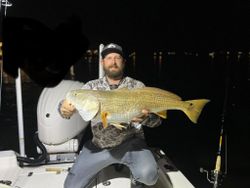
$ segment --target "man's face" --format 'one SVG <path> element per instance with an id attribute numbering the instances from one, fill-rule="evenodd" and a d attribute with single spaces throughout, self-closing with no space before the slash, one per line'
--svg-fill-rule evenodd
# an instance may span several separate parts
<path id="1" fill-rule="evenodd" d="M 109 77 L 113 79 L 119 79 L 123 76 L 123 72 L 125 63 L 123 58 L 120 54 L 116 53 L 111 53 L 107 55 L 106 55 L 104 59 L 102 61 L 103 68 L 106 75 Z"/>

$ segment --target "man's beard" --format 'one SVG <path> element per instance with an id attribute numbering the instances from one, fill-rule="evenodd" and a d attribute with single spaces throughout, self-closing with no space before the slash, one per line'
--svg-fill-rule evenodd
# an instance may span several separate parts
<path id="1" fill-rule="evenodd" d="M 109 78 L 116 79 L 120 79 L 123 75 L 123 69 L 122 68 L 120 69 L 114 70 L 116 71 L 111 71 L 110 68 L 112 67 L 108 68 L 103 67 L 104 71 L 107 77 L 108 75 Z"/>

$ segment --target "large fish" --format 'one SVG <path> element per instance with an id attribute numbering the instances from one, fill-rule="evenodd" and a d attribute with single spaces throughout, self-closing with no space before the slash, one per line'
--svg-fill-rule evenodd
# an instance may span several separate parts
<path id="1" fill-rule="evenodd" d="M 118 128 L 124 128 L 123 123 L 129 123 L 135 117 L 141 115 L 143 109 L 147 109 L 151 112 L 156 114 L 163 118 L 167 118 L 167 110 L 180 110 L 184 112 L 193 123 L 197 123 L 198 118 L 205 104 L 210 101 L 207 99 L 202 99 L 182 101 L 182 99 L 177 95 L 168 91 L 162 89 L 151 87 L 145 87 L 141 88 L 129 89 L 125 88 L 108 91 L 96 90 L 90 90 L 80 89 L 71 91 L 67 93 L 66 99 L 73 104 L 80 113 L 82 117 L 85 121 L 94 120 L 102 122 L 105 129 L 110 123 Z"/>

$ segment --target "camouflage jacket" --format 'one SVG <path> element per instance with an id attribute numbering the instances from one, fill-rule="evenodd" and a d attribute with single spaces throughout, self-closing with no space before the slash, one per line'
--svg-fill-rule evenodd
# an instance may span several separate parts
<path id="1" fill-rule="evenodd" d="M 131 123 L 128 127 L 127 129 L 121 129 L 123 130 L 118 129 L 113 126 L 108 126 L 105 130 L 103 127 L 101 122 L 96 122 L 92 121 L 91 124 L 91 128 L 93 135 L 92 141 L 97 147 L 102 148 L 107 148 L 114 147 L 120 144 L 127 139 L 135 136 L 138 137 L 144 138 L 143 128 L 142 130 L 141 124 L 137 124 Z M 113 85 L 109 85 L 108 80 L 107 82 L 106 76 L 102 78 L 90 81 L 85 84 L 82 89 L 105 90 L 110 90 L 118 88 L 123 88 L 125 87 L 129 89 L 136 88 L 145 87 L 145 85 L 141 82 L 137 80 L 133 79 L 129 77 L 125 77 L 121 80 L 119 84 L 115 86 Z M 159 126 L 161 123 L 161 121 L 160 117 L 154 114 L 150 114 L 148 118 L 145 119 L 142 123 L 142 125 L 153 127 Z"/>

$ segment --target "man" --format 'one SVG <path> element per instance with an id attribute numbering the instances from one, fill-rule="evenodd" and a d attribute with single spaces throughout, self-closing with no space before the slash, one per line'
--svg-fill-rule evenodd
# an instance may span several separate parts
<path id="1" fill-rule="evenodd" d="M 101 122 L 91 122 L 91 127 L 93 135 L 92 141 L 87 142 L 83 147 L 75 163 L 67 176 L 64 186 L 66 188 L 80 188 L 87 187 L 91 181 L 100 170 L 112 164 L 123 164 L 129 167 L 133 176 L 132 187 L 143 187 L 144 184 L 149 185 L 155 184 L 158 178 L 158 167 L 153 155 L 146 145 L 143 132 L 142 125 L 144 126 L 155 127 L 160 125 L 161 121 L 160 117 L 151 113 L 146 109 L 142 109 L 142 115 L 137 117 L 133 118 L 132 122 L 128 125 L 126 129 L 118 129 L 112 125 L 104 129 Z M 83 87 L 83 89 L 105 90 L 109 90 L 123 88 L 125 87 L 129 89 L 146 86 L 143 83 L 137 80 L 124 76 L 124 72 L 125 62 L 123 50 L 119 45 L 112 43 L 104 47 L 101 53 L 102 59 L 101 63 L 102 63 L 105 74 L 103 78 L 98 79 L 87 82 Z M 62 117 L 69 118 L 76 111 L 75 107 L 66 100 L 64 100 L 59 108 Z"/>

